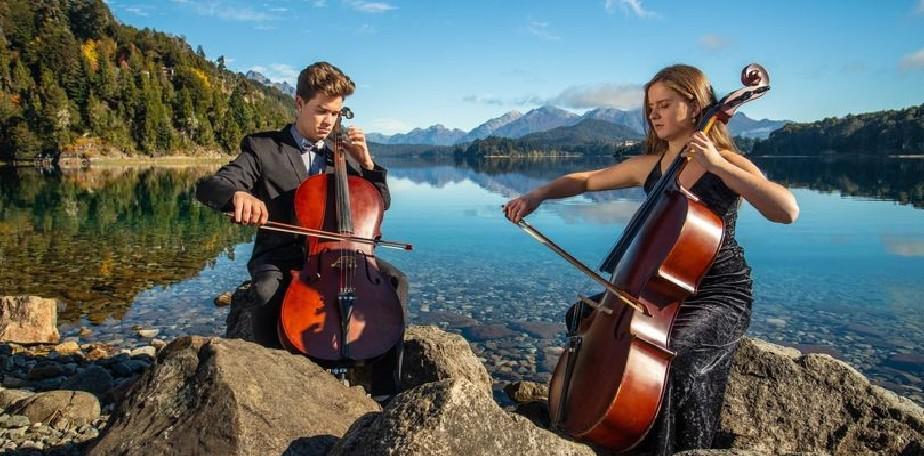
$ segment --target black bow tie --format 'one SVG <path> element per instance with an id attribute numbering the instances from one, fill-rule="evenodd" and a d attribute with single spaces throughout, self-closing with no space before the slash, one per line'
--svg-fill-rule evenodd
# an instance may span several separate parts
<path id="1" fill-rule="evenodd" d="M 315 143 L 308 141 L 310 140 L 304 139 L 301 143 L 300 147 L 303 153 L 310 152 L 316 152 L 324 149 L 324 141 L 319 141 Z"/>

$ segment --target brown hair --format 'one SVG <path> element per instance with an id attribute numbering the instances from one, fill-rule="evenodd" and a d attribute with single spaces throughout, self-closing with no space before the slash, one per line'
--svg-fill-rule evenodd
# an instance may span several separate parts
<path id="1" fill-rule="evenodd" d="M 301 71 L 297 82 L 296 95 L 300 96 L 304 102 L 308 102 L 319 93 L 331 96 L 337 96 L 346 97 L 354 93 L 355 85 L 351 79 L 347 76 L 338 68 L 327 62 L 320 61 L 312 64 Z"/>
<path id="2" fill-rule="evenodd" d="M 696 124 L 700 121 L 706 108 L 717 101 L 710 83 L 702 71 L 692 66 L 681 64 L 676 64 L 659 70 L 655 75 L 644 87 L 644 109 L 646 125 L 646 132 L 645 153 L 652 155 L 660 154 L 667 150 L 668 142 L 657 137 L 651 124 L 648 91 L 653 84 L 659 82 L 673 90 L 690 103 L 694 111 L 699 111 L 695 119 Z M 708 135 L 718 150 L 728 150 L 738 152 L 723 122 L 715 122 Z"/>

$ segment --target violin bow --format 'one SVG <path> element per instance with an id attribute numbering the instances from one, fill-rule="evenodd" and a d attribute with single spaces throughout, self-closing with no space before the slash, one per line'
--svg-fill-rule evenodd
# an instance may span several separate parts
<path id="1" fill-rule="evenodd" d="M 349 236 L 327 231 L 311 229 L 279 222 L 269 221 L 257 227 L 263 229 L 301 235 L 323 239 L 344 241 L 409 251 L 413 249 L 413 245 L 401 242 Z M 223 214 L 234 218 L 234 214 L 228 213 Z"/>
<path id="2" fill-rule="evenodd" d="M 612 293 L 625 304 L 647 316 L 652 317 L 646 306 L 608 281 L 570 254 L 524 220 L 520 220 L 516 225 L 536 240 L 550 249 L 593 280 L 603 286 Z M 612 309 L 606 308 L 599 304 L 594 303 L 590 306 L 609 314 L 612 314 Z M 584 302 L 589 304 L 594 301 L 581 297 Z"/>

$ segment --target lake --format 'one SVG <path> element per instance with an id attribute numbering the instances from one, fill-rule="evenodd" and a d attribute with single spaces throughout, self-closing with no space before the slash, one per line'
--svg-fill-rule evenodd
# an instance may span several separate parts
<path id="1" fill-rule="evenodd" d="M 98 341 L 127 346 L 143 345 L 136 328 L 157 328 L 162 339 L 188 334 L 223 335 L 227 309 L 214 306 L 213 298 L 248 279 L 245 268 L 252 246 L 254 229 L 237 226 L 193 200 L 195 180 L 214 171 L 215 167 L 149 168 L 116 167 L 81 170 L 51 170 L 0 167 L 0 295 L 30 294 L 61 298 L 67 305 L 59 315 L 62 337 L 76 339 L 81 327 L 93 331 L 78 341 Z M 795 225 L 771 224 L 747 204 L 742 205 L 737 230 L 737 241 L 744 247 L 755 283 L 754 313 L 749 335 L 812 352 L 826 353 L 851 363 L 875 382 L 924 404 L 924 318 L 921 311 L 924 288 L 924 159 L 880 159 L 758 158 L 754 161 L 773 179 L 793 188 L 802 211 Z M 564 173 L 605 166 L 613 159 L 497 160 L 479 162 L 432 159 L 385 159 L 393 201 L 382 228 L 385 238 L 414 243 L 414 252 L 378 249 L 376 253 L 404 270 L 411 282 L 409 310 L 410 323 L 437 325 L 466 337 L 493 375 L 497 386 L 519 379 L 546 381 L 564 337 L 563 313 L 578 294 L 595 294 L 601 288 L 503 218 L 499 207 L 509 199 Z M 598 265 L 644 196 L 639 189 L 598 193 L 544 204 L 528 221 L 592 268 Z"/>

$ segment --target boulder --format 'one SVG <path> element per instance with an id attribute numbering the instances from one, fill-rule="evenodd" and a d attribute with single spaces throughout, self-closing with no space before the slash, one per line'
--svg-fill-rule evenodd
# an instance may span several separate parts
<path id="1" fill-rule="evenodd" d="M 102 367 L 94 365 L 71 377 L 62 384 L 62 388 L 69 390 L 83 391 L 91 393 L 101 398 L 114 386 L 114 379 L 108 370 Z"/>
<path id="2" fill-rule="evenodd" d="M 534 425 L 527 419 L 504 411 L 485 393 L 483 388 L 464 379 L 447 379 L 434 383 L 429 383 L 401 393 L 380 413 L 369 414 L 356 422 L 331 451 L 330 455 L 358 455 L 367 456 L 400 454 L 404 456 L 479 455 L 596 455 L 590 447 L 569 441 Z"/>
<path id="3" fill-rule="evenodd" d="M 28 417 L 32 423 L 42 423 L 49 424 L 53 420 L 63 418 L 78 426 L 85 425 L 100 417 L 101 410 L 99 402 L 94 395 L 86 392 L 60 390 L 39 393 L 17 401 L 10 408 L 10 413 L 14 415 L 22 415 Z"/>
<path id="4" fill-rule="evenodd" d="M 525 381 L 519 381 L 504 387 L 503 390 L 510 400 L 516 403 L 527 403 L 533 401 L 544 401 L 548 400 L 549 389 L 548 385 Z"/>
<path id="5" fill-rule="evenodd" d="M 336 440 L 362 415 L 379 411 L 380 407 L 359 389 L 346 387 L 325 371 L 304 357 L 237 339 L 183 337 L 175 340 L 159 353 L 157 362 L 142 375 L 113 414 L 108 428 L 88 454 L 97 455 L 219 454 L 224 455 L 264 455 L 271 454 L 304 455 L 325 454 Z"/>
<path id="6" fill-rule="evenodd" d="M 5 389 L 0 392 L 0 410 L 6 411 L 16 404 L 18 402 L 36 394 L 30 391 L 10 389 Z"/>
<path id="7" fill-rule="evenodd" d="M 2 296 L 0 300 L 0 342 L 10 342 L 20 344 L 57 344 L 61 338 L 57 328 L 57 315 L 59 303 L 57 299 L 50 299 L 34 296 Z"/>
<path id="8" fill-rule="evenodd" d="M 514 412 L 528 419 L 538 426 L 545 428 L 549 427 L 551 423 L 549 411 L 548 400 L 549 389 L 548 385 L 524 381 L 521 381 L 506 385 L 503 389 L 508 398 L 516 404 Z"/>
<path id="9" fill-rule="evenodd" d="M 924 414 L 920 406 L 887 390 L 872 384 L 854 368 L 825 354 L 801 354 L 796 350 L 745 337 L 739 346 L 726 392 L 720 427 L 716 442 L 720 448 L 769 452 L 774 454 L 819 452 L 840 455 L 865 454 L 897 455 L 924 454 Z"/>
<path id="10" fill-rule="evenodd" d="M 232 301 L 233 294 L 229 292 L 226 292 L 221 294 L 214 299 L 214 305 L 218 307 L 222 307 L 230 305 Z"/>
<path id="11" fill-rule="evenodd" d="M 488 395 L 492 394 L 492 380 L 485 367 L 473 353 L 467 341 L 462 337 L 431 326 L 411 326 L 406 330 L 402 365 L 401 388 L 404 390 L 428 383 L 449 379 L 465 379 L 483 391 Z"/>

